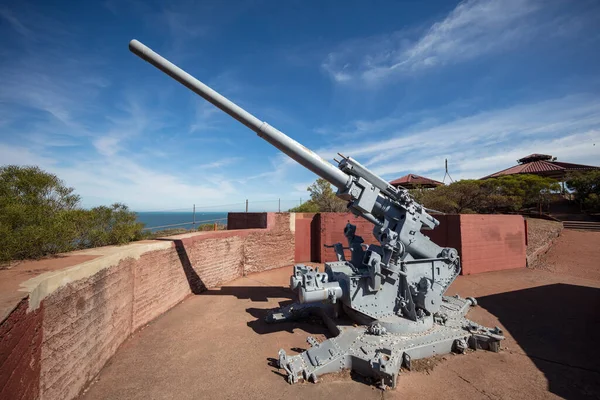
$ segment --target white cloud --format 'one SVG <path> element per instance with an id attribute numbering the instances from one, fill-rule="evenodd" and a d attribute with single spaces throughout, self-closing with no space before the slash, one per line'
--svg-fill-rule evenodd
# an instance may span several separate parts
<path id="1" fill-rule="evenodd" d="M 191 206 L 193 204 L 231 203 L 230 198 L 242 198 L 235 186 L 229 181 L 205 175 L 201 182 L 190 183 L 184 179 L 187 175 L 178 176 L 143 166 L 129 158 L 116 155 L 83 160 L 59 160 L 35 153 L 28 148 L 0 143 L 0 158 L 3 164 L 36 165 L 64 180 L 67 185 L 75 188 L 76 193 L 83 197 L 83 206 L 88 207 L 116 202 L 124 202 L 134 210 L 145 209 L 160 209 Z"/>
<path id="2" fill-rule="evenodd" d="M 12 164 L 17 165 L 30 165 L 49 166 L 53 166 L 57 163 L 55 159 L 42 155 L 26 147 L 9 145 L 0 143 L 0 155 L 1 165 L 8 165 Z"/>
<path id="3" fill-rule="evenodd" d="M 225 166 L 233 164 L 241 160 L 243 158 L 239 157 L 225 157 L 216 161 L 204 164 L 201 164 L 194 167 L 195 170 L 197 170 L 204 171 L 202 170 L 221 168 Z"/>
<path id="4" fill-rule="evenodd" d="M 415 40 L 411 40 L 409 33 L 404 30 L 385 35 L 351 41 L 343 44 L 335 51 L 328 54 L 322 66 L 336 82 L 342 83 L 357 79 L 371 82 L 378 81 L 393 74 L 404 74 L 461 62 L 487 54 L 496 53 L 512 47 L 519 46 L 532 39 L 539 27 L 532 17 L 541 7 L 536 0 L 467 0 L 462 2 L 443 19 L 433 24 Z"/>
<path id="5" fill-rule="evenodd" d="M 94 140 L 93 143 L 98 152 L 103 155 L 110 156 L 116 154 L 119 150 L 119 144 L 120 140 L 118 137 L 110 136 L 103 136 Z"/>
<path id="6" fill-rule="evenodd" d="M 138 138 L 142 135 L 147 134 L 163 126 L 158 119 L 157 113 L 143 107 L 137 99 L 131 93 L 126 96 L 126 104 L 120 107 L 121 112 L 119 116 L 108 115 L 104 118 L 109 122 L 110 126 L 93 140 L 93 144 L 100 155 L 111 156 L 119 152 L 122 148 L 122 142 L 126 141 L 133 138 Z"/>
<path id="7" fill-rule="evenodd" d="M 194 133 L 197 132 L 202 133 L 209 130 L 212 130 L 218 127 L 218 123 L 223 112 L 217 108 L 213 105 L 202 99 L 196 99 L 196 106 L 195 119 L 190 125 L 190 133 Z"/>
<path id="8" fill-rule="evenodd" d="M 370 140 L 368 136 L 345 147 L 325 148 L 317 152 L 325 158 L 331 158 L 337 151 L 360 160 L 376 173 L 392 178 L 408 173 L 433 174 L 432 178 L 440 180 L 444 173 L 444 160 L 449 159 L 452 177 L 457 178 L 478 178 L 515 164 L 517 159 L 531 153 L 547 153 L 556 156 L 561 160 L 579 163 L 598 164 L 600 157 L 600 97 L 588 95 L 575 95 L 535 103 L 519 104 L 508 108 L 492 110 L 425 127 L 418 125 L 408 127 L 396 126 L 390 121 L 399 121 L 392 116 L 384 118 L 385 123 L 376 121 L 362 121 L 365 126 L 379 127 L 372 136 L 387 137 L 386 139 Z"/>
<path id="9" fill-rule="evenodd" d="M 582 133 L 570 134 L 551 139 L 543 139 L 537 138 L 522 142 L 517 148 L 507 149 L 499 149 L 483 157 L 478 157 L 476 151 L 470 150 L 471 156 L 458 159 L 454 167 L 456 178 L 474 177 L 479 178 L 504 169 L 517 164 L 516 160 L 533 153 L 549 154 L 558 157 L 558 161 L 568 162 L 591 165 L 598 165 L 600 158 L 600 129 L 594 129 Z"/>

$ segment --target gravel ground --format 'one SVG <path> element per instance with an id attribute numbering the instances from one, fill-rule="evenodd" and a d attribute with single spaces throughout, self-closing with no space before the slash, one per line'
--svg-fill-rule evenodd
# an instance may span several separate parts
<path id="1" fill-rule="evenodd" d="M 562 223 L 540 219 L 532 218 L 527 218 L 528 234 L 528 238 L 527 255 L 529 256 L 539 248 L 555 237 L 559 236 L 562 230 Z"/>

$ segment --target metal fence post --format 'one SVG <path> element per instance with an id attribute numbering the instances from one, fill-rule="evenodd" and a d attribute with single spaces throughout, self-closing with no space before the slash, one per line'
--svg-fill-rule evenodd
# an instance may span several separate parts
<path id="1" fill-rule="evenodd" d="M 247 214 L 248 210 L 248 199 L 246 199 L 246 211 L 245 211 Z"/>
<path id="2" fill-rule="evenodd" d="M 193 227 L 195 227 L 195 217 L 196 211 L 195 204 L 193 204 L 193 223 L 192 221 Z"/>

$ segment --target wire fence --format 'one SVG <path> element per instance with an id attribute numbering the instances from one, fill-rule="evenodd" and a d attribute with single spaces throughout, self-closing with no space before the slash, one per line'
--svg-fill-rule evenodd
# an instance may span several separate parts
<path id="1" fill-rule="evenodd" d="M 168 229 L 195 230 L 202 229 L 211 230 L 209 225 L 213 225 L 215 229 L 226 227 L 227 215 L 230 212 L 284 212 L 301 204 L 303 199 L 283 199 L 252 201 L 248 199 L 242 202 L 226 204 L 205 206 L 193 204 L 189 207 L 157 210 L 136 211 L 138 221 L 145 224 L 143 230 L 153 232 Z"/>

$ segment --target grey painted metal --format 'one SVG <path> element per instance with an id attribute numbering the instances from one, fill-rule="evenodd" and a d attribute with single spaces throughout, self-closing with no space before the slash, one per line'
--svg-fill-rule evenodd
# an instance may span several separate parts
<path id="1" fill-rule="evenodd" d="M 287 372 L 290 384 L 302 379 L 317 380 L 319 375 L 349 367 L 363 374 L 379 378 L 384 386 L 394 386 L 401 367 L 410 368 L 410 360 L 453 351 L 461 353 L 468 347 L 497 351 L 503 338 L 499 329 L 488 329 L 464 318 L 470 306 L 476 305 L 476 300 L 445 297 L 444 293 L 460 272 L 460 260 L 456 249 L 440 247 L 421 232 L 432 229 L 440 224 L 425 208 L 414 200 L 406 190 L 395 188 L 354 159 L 342 155 L 337 168 L 283 133 L 261 121 L 136 40 L 132 40 L 129 46 L 131 51 L 178 81 L 254 131 L 261 137 L 301 164 L 338 188 L 337 196 L 347 201 L 349 210 L 373 223 L 373 234 L 380 245 L 366 245 L 351 223 L 344 230 L 352 258 L 346 261 L 341 243 L 333 245 L 338 261 L 325 264 L 325 272 L 303 265 L 296 265 L 289 286 L 298 293 L 299 302 L 273 311 L 267 318 L 268 323 L 293 320 L 315 314 L 320 315 L 335 336 L 321 343 L 309 337 L 312 348 L 298 355 L 289 357 L 282 349 L 279 354 L 279 366 Z M 350 324 L 344 323 L 344 318 L 352 320 Z"/>

